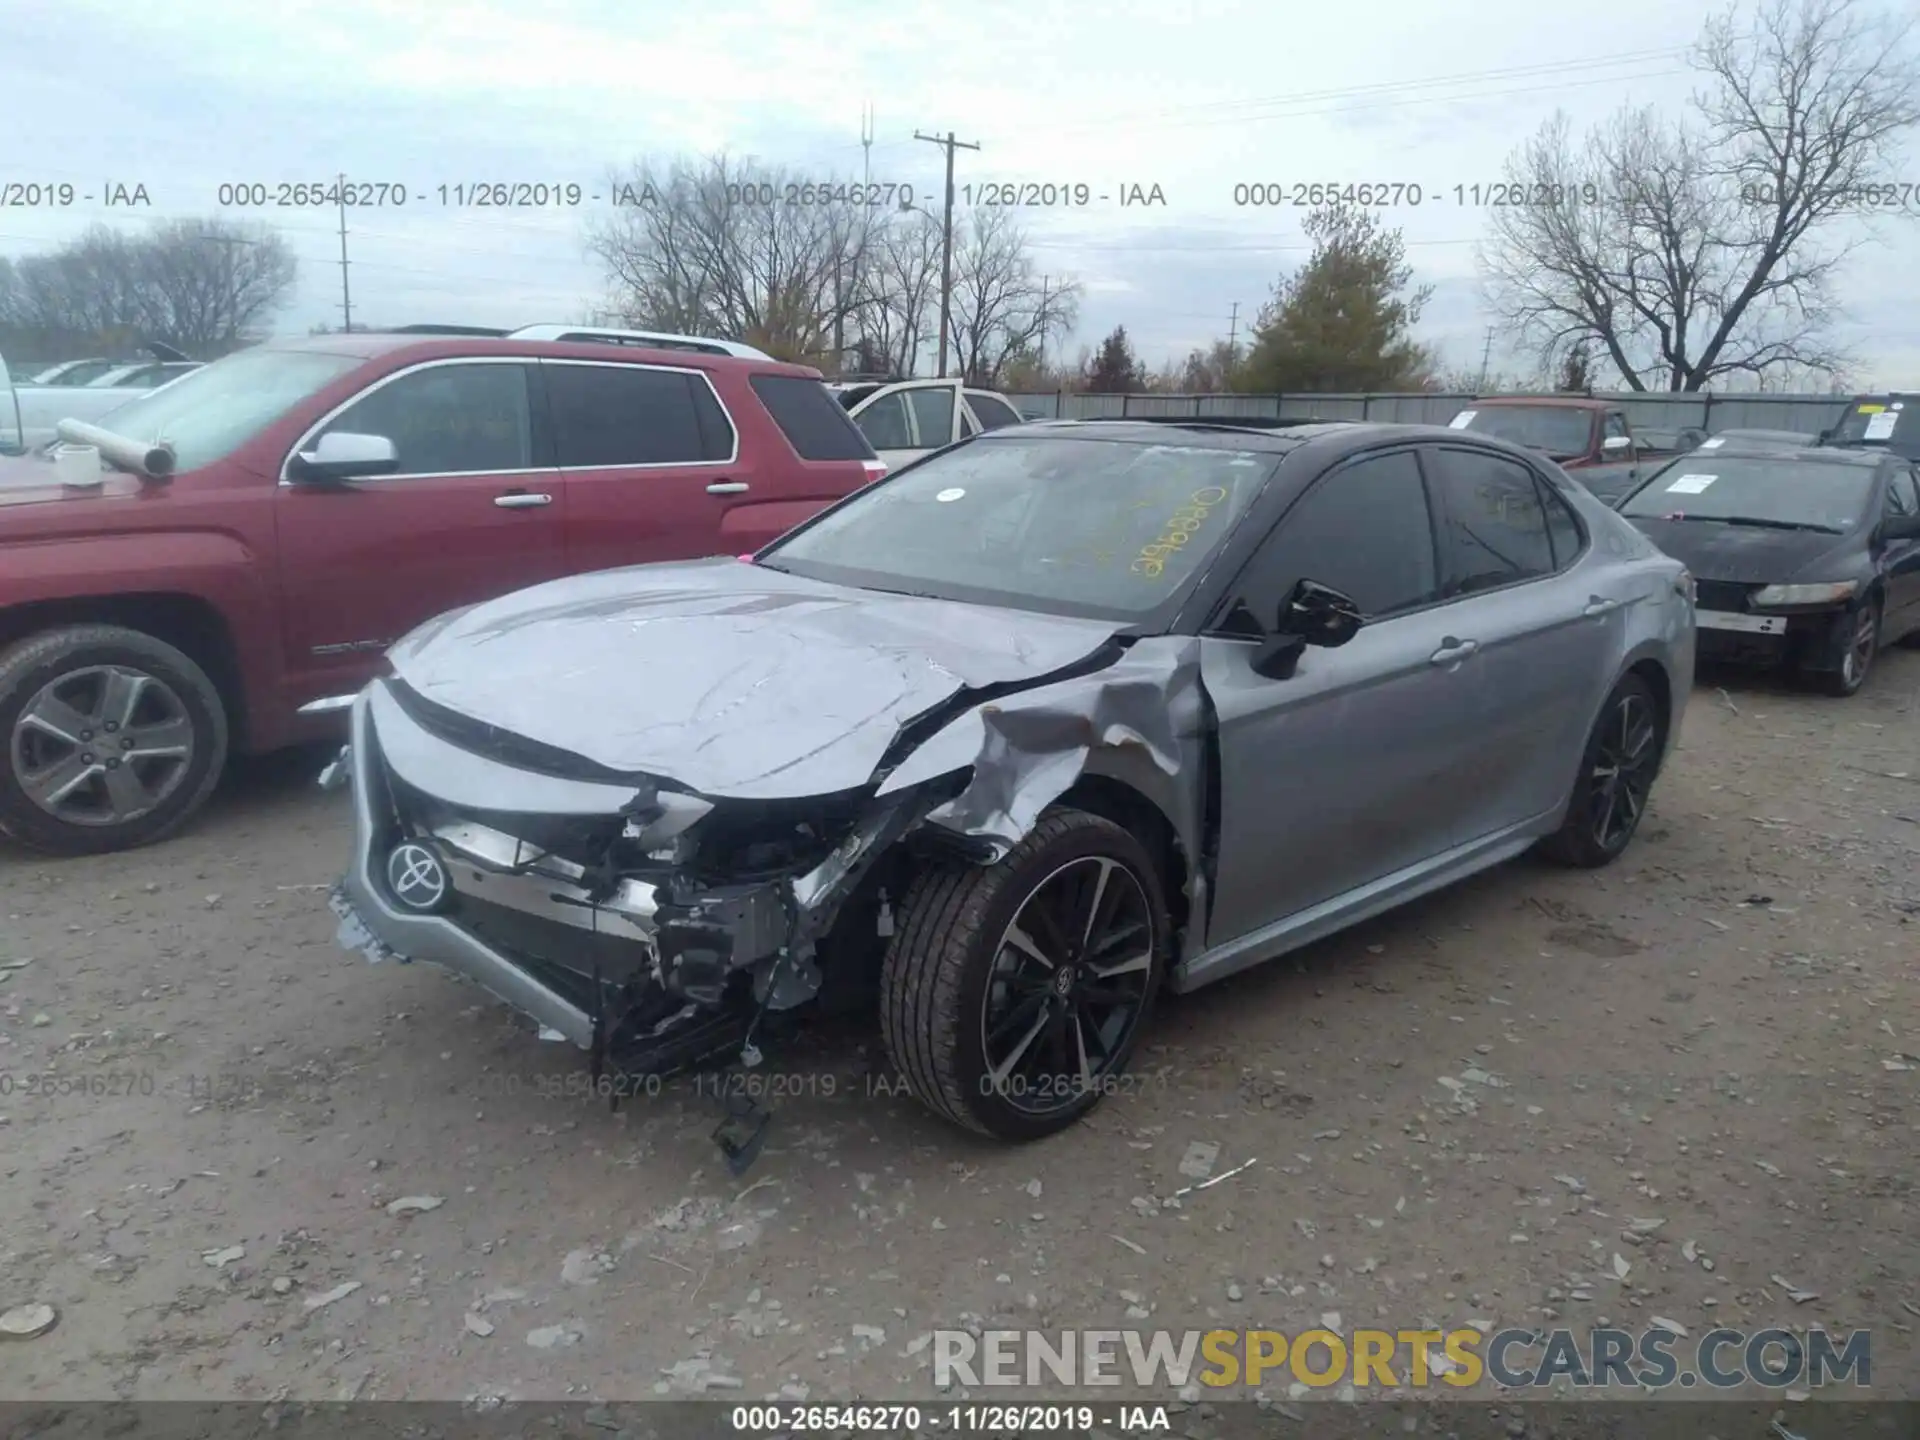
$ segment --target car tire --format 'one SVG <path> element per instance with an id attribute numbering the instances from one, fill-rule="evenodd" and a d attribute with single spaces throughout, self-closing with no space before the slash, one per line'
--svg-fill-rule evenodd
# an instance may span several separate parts
<path id="1" fill-rule="evenodd" d="M 1807 679 L 1822 693 L 1837 698 L 1846 698 L 1857 694 L 1864 685 L 1878 653 L 1878 638 L 1881 621 L 1881 603 L 1876 595 L 1846 616 L 1850 637 L 1842 665 L 1833 669 L 1808 672 Z"/>
<path id="2" fill-rule="evenodd" d="M 1125 829 L 1104 817 L 1067 808 L 1048 812 L 1021 843 L 993 866 L 931 864 L 910 885 L 882 966 L 880 1008 L 885 1046 L 913 1093 L 934 1112 L 967 1129 L 1008 1141 L 1033 1141 L 1071 1126 L 1118 1086 L 1161 987 L 1171 941 L 1162 877 L 1143 844 Z M 1051 965 L 1034 951 L 1054 951 Z"/>
<path id="3" fill-rule="evenodd" d="M 223 773 L 228 747 L 228 720 L 219 692 L 202 668 L 177 648 L 135 629 L 87 623 L 41 632 L 0 652 L 0 831 L 33 848 L 64 855 L 108 853 L 152 843 L 179 829 L 205 802 Z"/>
<path id="4" fill-rule="evenodd" d="M 1660 765 L 1668 720 L 1651 686 L 1638 675 L 1628 674 L 1610 691 L 1586 743 L 1565 816 L 1560 828 L 1539 843 L 1539 852 L 1556 863 L 1578 868 L 1598 868 L 1609 864 L 1625 851 L 1638 827 Z"/>

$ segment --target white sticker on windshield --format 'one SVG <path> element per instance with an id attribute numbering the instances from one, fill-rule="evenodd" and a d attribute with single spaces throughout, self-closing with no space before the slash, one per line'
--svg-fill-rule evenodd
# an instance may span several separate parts
<path id="1" fill-rule="evenodd" d="M 1463 429 L 1468 427 L 1477 414 L 1477 411 L 1469 409 L 1458 412 L 1449 423 L 1449 428 L 1458 429 Z"/>
<path id="2" fill-rule="evenodd" d="M 939 491 L 935 497 L 936 501 L 943 503 L 949 503 L 962 499 L 966 492 L 964 488 L 954 487 Z"/>
<path id="3" fill-rule="evenodd" d="M 1713 474 L 1690 473 L 1682 475 L 1675 479 L 1667 488 L 1668 493 L 1694 494 L 1704 492 L 1718 477 Z"/>
<path id="4" fill-rule="evenodd" d="M 1703 449 L 1709 449 L 1718 448 L 1724 444 L 1724 437 L 1713 437 L 1703 441 L 1698 448 Z"/>
<path id="5" fill-rule="evenodd" d="M 1863 433 L 1863 438 L 1870 441 L 1890 439 L 1900 418 L 1897 412 L 1890 410 L 1877 413 L 1870 417 Z"/>

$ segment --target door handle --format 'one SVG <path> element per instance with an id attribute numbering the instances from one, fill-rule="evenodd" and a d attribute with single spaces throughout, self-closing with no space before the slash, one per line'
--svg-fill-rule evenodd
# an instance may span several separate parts
<path id="1" fill-rule="evenodd" d="M 552 494 L 517 491 L 496 496 L 493 503 L 498 507 L 509 509 L 519 509 L 543 507 L 552 504 L 553 498 Z"/>
<path id="2" fill-rule="evenodd" d="M 1620 607 L 1624 602 L 1618 599 L 1596 596 L 1592 596 L 1583 610 L 1583 615 L 1589 617 L 1605 615 Z"/>
<path id="3" fill-rule="evenodd" d="M 733 481 L 719 481 L 709 484 L 705 487 L 707 493 L 717 495 L 725 495 L 745 493 L 751 488 L 747 482 Z"/>
<path id="4" fill-rule="evenodd" d="M 1476 653 L 1479 648 L 1479 642 L 1472 640 L 1459 641 L 1450 637 L 1443 645 L 1430 656 L 1430 663 L 1437 666 L 1444 666 L 1456 664 Z"/>

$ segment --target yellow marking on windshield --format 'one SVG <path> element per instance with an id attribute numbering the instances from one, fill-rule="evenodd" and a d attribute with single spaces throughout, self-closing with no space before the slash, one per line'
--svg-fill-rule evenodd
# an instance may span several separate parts
<path id="1" fill-rule="evenodd" d="M 1160 536 L 1142 548 L 1129 567 L 1132 572 L 1156 579 L 1164 572 L 1166 559 L 1184 547 L 1192 535 L 1198 533 L 1213 510 L 1228 499 L 1229 491 L 1223 487 L 1209 486 L 1195 491 L 1184 504 L 1169 517 Z"/>

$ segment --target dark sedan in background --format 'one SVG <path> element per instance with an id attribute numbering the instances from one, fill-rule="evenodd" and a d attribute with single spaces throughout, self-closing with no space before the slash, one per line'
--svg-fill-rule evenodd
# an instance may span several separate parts
<path id="1" fill-rule="evenodd" d="M 1889 453 L 1836 448 L 1782 449 L 1766 443 L 1727 443 L 1671 461 L 1616 506 L 1665 552 L 1684 562 L 1696 576 L 1699 659 L 1787 667 L 1835 695 L 1849 696 L 1860 689 L 1882 644 L 1920 640 L 1920 473 L 1913 462 Z"/>

